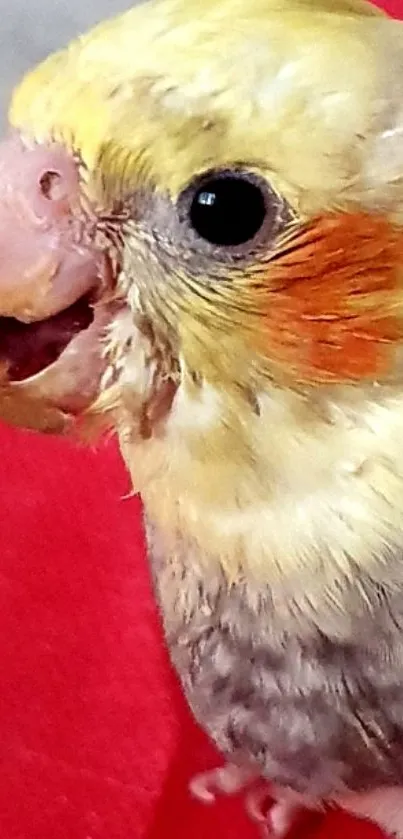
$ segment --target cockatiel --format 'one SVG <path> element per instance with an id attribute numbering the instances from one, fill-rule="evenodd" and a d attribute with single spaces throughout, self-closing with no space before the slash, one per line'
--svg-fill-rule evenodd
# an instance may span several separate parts
<path id="1" fill-rule="evenodd" d="M 403 26 L 361 0 L 162 0 L 141 6 L 97 27 L 30 73 L 15 92 L 10 109 L 11 133 L 0 148 L 0 304 L 1 414 L 11 422 L 52 431 L 65 430 L 76 416 L 84 425 L 103 419 L 117 431 L 134 486 L 143 499 L 151 569 L 170 653 L 192 711 L 228 761 L 227 767 L 193 782 L 194 792 L 207 799 L 215 791 L 231 792 L 261 779 L 270 783 L 278 801 L 267 818 L 267 829 L 284 834 L 298 806 L 340 805 L 403 838 Z"/>

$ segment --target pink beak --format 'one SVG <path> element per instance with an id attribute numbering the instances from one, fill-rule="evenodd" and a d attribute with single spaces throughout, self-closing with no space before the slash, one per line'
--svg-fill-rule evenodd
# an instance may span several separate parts
<path id="1" fill-rule="evenodd" d="M 117 306 L 110 301 L 114 280 L 104 238 L 100 246 L 97 213 L 85 196 L 79 163 L 69 151 L 57 142 L 42 145 L 25 143 L 16 133 L 0 143 L 0 416 L 10 422 L 34 428 L 62 430 L 71 416 L 86 410 L 96 397 L 104 367 L 103 344 L 106 328 Z"/>
<path id="2" fill-rule="evenodd" d="M 46 146 L 34 145 L 28 148 L 16 134 L 0 143 L 0 315 L 14 317 L 27 322 L 46 318 L 69 306 L 93 287 L 97 275 L 99 258 L 90 235 L 95 221 L 89 217 L 88 208 L 83 209 L 78 164 L 65 148 L 55 143 Z"/>

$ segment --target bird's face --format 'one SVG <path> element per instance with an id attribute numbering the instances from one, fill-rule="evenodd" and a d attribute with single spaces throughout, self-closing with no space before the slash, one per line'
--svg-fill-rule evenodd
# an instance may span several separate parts
<path id="1" fill-rule="evenodd" d="M 294 0 L 287 5 L 259 0 L 247 12 L 238 0 L 205 3 L 199 18 L 179 0 L 133 10 L 49 60 L 25 80 L 15 94 L 10 114 L 14 133 L 2 146 L 0 165 L 0 213 L 4 219 L 0 263 L 1 358 L 5 364 L 4 413 L 15 421 L 20 403 L 25 425 L 28 401 L 31 424 L 43 426 L 41 403 L 64 415 L 82 411 L 102 389 L 111 395 L 98 404 L 115 407 L 123 395 L 126 409 L 142 412 L 143 433 L 168 410 L 180 382 L 197 389 L 205 382 L 243 395 L 251 405 L 266 385 L 297 390 L 308 398 L 313 389 L 393 387 L 401 378 L 403 247 L 403 148 L 400 141 L 403 119 L 398 69 L 403 65 L 402 31 L 359 2 L 311 3 Z"/>

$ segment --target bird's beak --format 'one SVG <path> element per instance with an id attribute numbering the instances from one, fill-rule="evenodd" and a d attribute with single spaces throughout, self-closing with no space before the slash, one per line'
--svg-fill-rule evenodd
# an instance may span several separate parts
<path id="1" fill-rule="evenodd" d="M 85 195 L 81 178 L 80 162 L 64 147 L 56 143 L 43 145 L 25 142 L 16 132 L 0 143 L 0 417 L 15 424 L 43 430 L 60 431 L 68 426 L 73 416 L 85 410 L 97 396 L 103 369 L 102 338 L 112 315 L 113 278 L 107 248 L 100 241 L 96 210 Z"/>

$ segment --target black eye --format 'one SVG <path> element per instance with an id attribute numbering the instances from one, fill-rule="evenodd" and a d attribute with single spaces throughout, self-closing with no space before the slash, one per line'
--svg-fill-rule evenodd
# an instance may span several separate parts
<path id="1" fill-rule="evenodd" d="M 253 239 L 262 227 L 266 216 L 266 203 L 261 185 L 245 175 L 229 172 L 210 176 L 202 181 L 193 195 L 190 207 L 190 219 L 192 226 L 199 236 L 216 246 L 238 246 L 246 243 Z"/>

